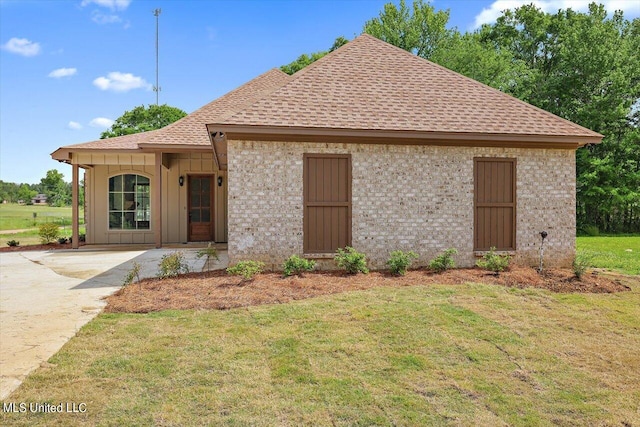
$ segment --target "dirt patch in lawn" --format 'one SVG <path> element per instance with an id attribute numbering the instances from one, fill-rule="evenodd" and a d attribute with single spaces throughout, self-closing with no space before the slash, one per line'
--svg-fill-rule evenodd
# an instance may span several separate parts
<path id="1" fill-rule="evenodd" d="M 548 269 L 542 276 L 532 267 L 511 267 L 509 271 L 504 272 L 497 276 L 480 269 L 455 269 L 437 275 L 426 270 L 414 270 L 401 277 L 396 277 L 384 272 L 373 272 L 367 275 L 347 275 L 341 272 L 320 272 L 285 278 L 280 273 L 266 273 L 258 275 L 254 280 L 241 283 L 238 277 L 228 275 L 223 271 L 193 273 L 169 279 L 146 279 L 121 289 L 107 299 L 106 312 L 119 312 L 142 313 L 170 309 L 227 309 L 254 305 L 282 303 L 323 295 L 370 288 L 378 286 L 408 286 L 432 284 L 446 284 L 483 283 L 522 288 L 530 287 L 543 288 L 555 292 L 573 292 L 610 293 L 631 290 L 624 282 L 637 279 L 627 276 L 611 276 L 595 272 L 576 279 L 571 271 L 560 269 Z"/>
<path id="2" fill-rule="evenodd" d="M 0 247 L 0 252 L 12 252 L 35 251 L 45 251 L 50 250 L 69 249 L 73 248 L 71 243 L 60 244 L 58 243 L 50 243 L 48 244 L 27 245 L 21 246 L 12 246 Z M 79 246 L 83 246 L 85 243 L 81 242 Z"/>

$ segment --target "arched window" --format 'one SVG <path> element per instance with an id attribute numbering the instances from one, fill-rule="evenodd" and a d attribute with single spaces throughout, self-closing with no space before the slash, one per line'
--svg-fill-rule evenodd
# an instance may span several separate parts
<path id="1" fill-rule="evenodd" d="M 114 230 L 148 230 L 150 226 L 150 179 L 140 175 L 130 174 L 123 174 L 109 178 L 109 229 Z"/>

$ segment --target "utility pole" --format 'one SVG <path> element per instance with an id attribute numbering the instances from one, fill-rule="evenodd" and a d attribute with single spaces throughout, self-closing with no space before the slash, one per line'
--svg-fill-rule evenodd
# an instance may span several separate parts
<path id="1" fill-rule="evenodd" d="M 161 89 L 159 85 L 159 26 L 159 16 L 161 13 L 161 9 L 158 8 L 153 11 L 153 13 L 156 18 L 156 41 L 155 45 L 156 49 L 156 83 L 153 89 L 156 94 L 156 105 L 159 105 L 159 93 Z"/>

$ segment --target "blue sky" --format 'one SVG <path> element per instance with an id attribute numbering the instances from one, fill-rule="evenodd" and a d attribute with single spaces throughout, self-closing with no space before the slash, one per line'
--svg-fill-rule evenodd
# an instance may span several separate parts
<path id="1" fill-rule="evenodd" d="M 52 160 L 49 154 L 60 146 L 98 139 L 101 131 L 126 110 L 155 102 L 155 18 L 152 11 L 160 7 L 160 101 L 190 112 L 270 69 L 291 62 L 301 54 L 328 49 L 338 35 L 350 39 L 359 34 L 365 21 L 377 16 L 387 0 L 196 1 L 128 0 L 0 0 L 0 179 L 12 182 L 38 183 L 49 169 L 57 168 L 70 180 L 70 167 Z M 469 31 L 483 22 L 492 22 L 503 9 L 516 7 L 531 0 L 436 0 L 432 2 L 436 9 L 450 9 L 450 26 Z M 628 20 L 640 16 L 640 0 L 604 0 L 608 10 L 623 9 Z M 585 10 L 588 0 L 533 0 L 543 9 L 551 11 L 568 7 Z"/>

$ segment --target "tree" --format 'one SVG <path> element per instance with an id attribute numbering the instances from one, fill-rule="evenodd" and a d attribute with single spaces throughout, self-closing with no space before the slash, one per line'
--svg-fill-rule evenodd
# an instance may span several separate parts
<path id="1" fill-rule="evenodd" d="M 334 42 L 331 48 L 327 51 L 321 51 L 309 54 L 310 55 L 304 54 L 300 56 L 294 61 L 288 64 L 281 66 L 280 69 L 287 74 L 291 75 L 330 53 L 347 43 L 349 41 L 340 35 Z"/>
<path id="2" fill-rule="evenodd" d="M 153 104 L 146 107 L 143 105 L 136 107 L 132 111 L 127 111 L 114 122 L 110 129 L 103 132 L 100 137 L 102 139 L 159 129 L 178 120 L 187 115 L 184 111 L 178 108 L 169 106 L 165 104 L 160 106 Z"/>
<path id="3" fill-rule="evenodd" d="M 36 196 L 37 192 L 31 189 L 29 185 L 27 184 L 21 184 L 18 190 L 17 196 L 18 200 L 22 200 L 26 203 L 27 203 L 31 202 L 32 198 Z"/>
<path id="4" fill-rule="evenodd" d="M 65 206 L 71 204 L 71 186 L 63 180 L 64 175 L 55 169 L 47 171 L 47 172 L 45 177 L 41 179 L 41 187 L 43 192 L 47 197 L 48 204 L 54 206 Z"/>

